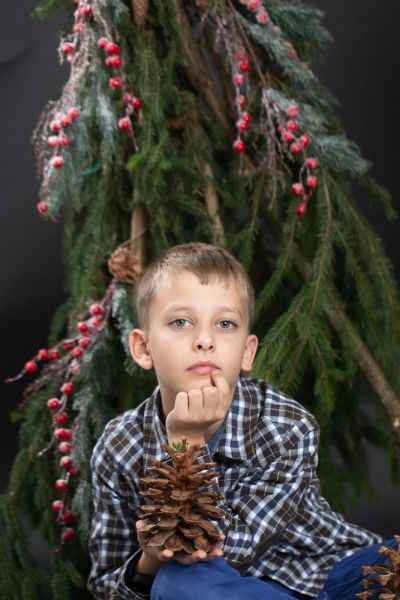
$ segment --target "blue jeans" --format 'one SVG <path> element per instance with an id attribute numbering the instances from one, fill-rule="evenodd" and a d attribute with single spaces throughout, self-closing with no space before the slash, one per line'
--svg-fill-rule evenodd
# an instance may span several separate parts
<path id="1" fill-rule="evenodd" d="M 302 600 L 311 600 L 312 597 L 295 592 L 272 580 L 263 580 L 249 576 L 242 576 L 222 558 L 218 558 L 210 562 L 200 562 L 190 566 L 184 566 L 174 561 L 167 562 L 157 574 L 152 587 L 151 600 L 289 600 L 295 598 Z M 363 582 L 362 566 L 386 562 L 386 557 L 378 552 L 378 548 L 382 545 L 393 547 L 397 546 L 394 540 L 389 540 L 358 551 L 335 564 L 329 573 L 323 589 L 318 596 L 316 600 L 354 600 L 356 593 L 363 591 Z"/>

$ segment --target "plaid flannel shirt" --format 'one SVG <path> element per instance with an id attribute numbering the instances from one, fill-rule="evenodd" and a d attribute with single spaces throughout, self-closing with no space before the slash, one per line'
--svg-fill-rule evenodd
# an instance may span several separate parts
<path id="1" fill-rule="evenodd" d="M 223 498 L 219 503 L 227 515 L 220 528 L 226 537 L 223 547 L 225 559 L 242 574 L 272 578 L 291 589 L 314 597 L 319 593 L 333 564 L 361 548 L 381 541 L 379 536 L 345 521 L 341 515 L 333 511 L 320 493 L 319 481 L 316 474 L 319 429 L 314 417 L 298 403 L 263 381 L 239 378 L 231 406 L 215 453 L 211 458 L 208 444 L 204 447 L 205 455 L 197 460 L 203 462 L 215 461 L 218 478 L 213 487 Z M 134 524 L 139 518 L 139 508 L 145 501 L 138 493 L 144 487 L 139 478 L 145 477 L 153 459 L 170 460 L 160 446 L 168 441 L 163 421 L 160 394 L 157 387 L 152 396 L 137 407 L 112 420 L 106 427 L 94 450 L 92 461 L 94 493 L 94 511 L 91 541 L 92 570 L 88 582 L 88 589 L 99 599 L 113 598 L 140 599 L 144 598 L 125 583 L 125 572 L 140 555 Z"/>

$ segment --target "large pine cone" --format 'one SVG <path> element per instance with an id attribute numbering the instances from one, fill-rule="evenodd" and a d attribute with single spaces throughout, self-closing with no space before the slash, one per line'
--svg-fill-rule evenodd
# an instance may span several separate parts
<path id="1" fill-rule="evenodd" d="M 108 264 L 109 269 L 112 275 L 120 282 L 128 284 L 133 284 L 141 273 L 142 269 L 139 258 L 135 255 L 126 247 L 121 246 L 115 250 L 109 259 Z"/>
<path id="2" fill-rule="evenodd" d="M 147 16 L 149 0 L 132 0 L 132 5 L 135 24 L 139 26 L 143 26 L 145 22 Z"/>
<path id="3" fill-rule="evenodd" d="M 380 564 L 373 566 L 367 566 L 363 567 L 363 574 L 367 576 L 363 583 L 364 587 L 366 591 L 356 594 L 356 597 L 362 600 L 366 600 L 373 598 L 380 600 L 400 600 L 400 536 L 394 536 L 397 546 L 397 550 L 383 546 L 379 548 L 379 552 L 389 558 L 390 564 Z"/>
<path id="4" fill-rule="evenodd" d="M 147 491 L 140 492 L 142 496 L 148 497 L 153 503 L 141 506 L 143 516 L 146 520 L 147 524 L 143 530 L 146 536 L 145 543 L 150 547 L 157 547 L 171 550 L 175 552 L 182 551 L 190 555 L 197 550 L 211 551 L 217 542 L 221 540 L 221 535 L 218 529 L 209 520 L 219 520 L 226 514 L 214 504 L 221 497 L 217 494 L 206 489 L 216 477 L 215 470 L 205 472 L 214 466 L 214 462 L 199 464 L 193 464 L 196 458 L 202 455 L 197 446 L 189 447 L 184 439 L 181 447 L 177 448 L 166 446 L 162 446 L 172 459 L 174 466 L 154 460 L 152 469 L 157 477 L 148 477 L 140 480 L 148 486 Z"/>

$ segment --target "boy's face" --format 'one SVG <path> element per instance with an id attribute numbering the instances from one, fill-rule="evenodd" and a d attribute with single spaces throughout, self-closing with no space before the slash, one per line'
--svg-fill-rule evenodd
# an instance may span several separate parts
<path id="1" fill-rule="evenodd" d="M 149 326 L 144 330 L 135 329 L 131 334 L 130 345 L 133 359 L 146 370 L 154 367 L 160 387 L 165 414 L 174 408 L 175 398 L 178 392 L 199 389 L 214 384 L 211 378 L 211 372 L 218 368 L 228 383 L 233 394 L 238 376 L 241 370 L 247 371 L 251 370 L 257 346 L 257 338 L 253 335 L 248 335 L 248 314 L 246 305 L 233 278 L 227 280 L 211 279 L 207 285 L 202 285 L 196 275 L 184 270 L 162 285 L 149 308 L 148 322 Z"/>

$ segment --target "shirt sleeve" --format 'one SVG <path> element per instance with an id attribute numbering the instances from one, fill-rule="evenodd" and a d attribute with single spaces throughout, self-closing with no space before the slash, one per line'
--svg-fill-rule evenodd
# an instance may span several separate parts
<path id="1" fill-rule="evenodd" d="M 291 430 L 283 437 L 278 450 L 273 456 L 266 459 L 261 441 L 254 445 L 257 456 L 243 468 L 235 479 L 227 482 L 225 495 L 216 484 L 215 489 L 223 498 L 219 506 L 226 512 L 226 518 L 220 527 L 222 532 L 226 537 L 223 546 L 224 556 L 232 566 L 244 573 L 251 564 L 264 553 L 266 547 L 273 542 L 296 516 L 305 490 L 316 476 L 318 436 L 319 432 L 317 424 L 308 419 L 304 422 L 296 422 Z M 202 457 L 205 462 L 208 457 Z"/>
<path id="2" fill-rule="evenodd" d="M 93 499 L 94 507 L 90 543 L 90 550 L 92 566 L 88 581 L 88 589 L 95 598 L 103 600 L 114 598 L 122 598 L 128 600 L 143 600 L 149 597 L 140 594 L 133 589 L 131 584 L 127 585 L 126 574 L 132 562 L 136 562 L 141 551 L 140 547 L 137 541 L 135 524 L 138 517 L 132 509 L 132 504 L 127 501 L 123 490 L 127 485 L 109 453 L 102 437 L 94 449 L 91 463 L 93 482 Z M 139 500 L 135 505 L 139 506 Z"/>

